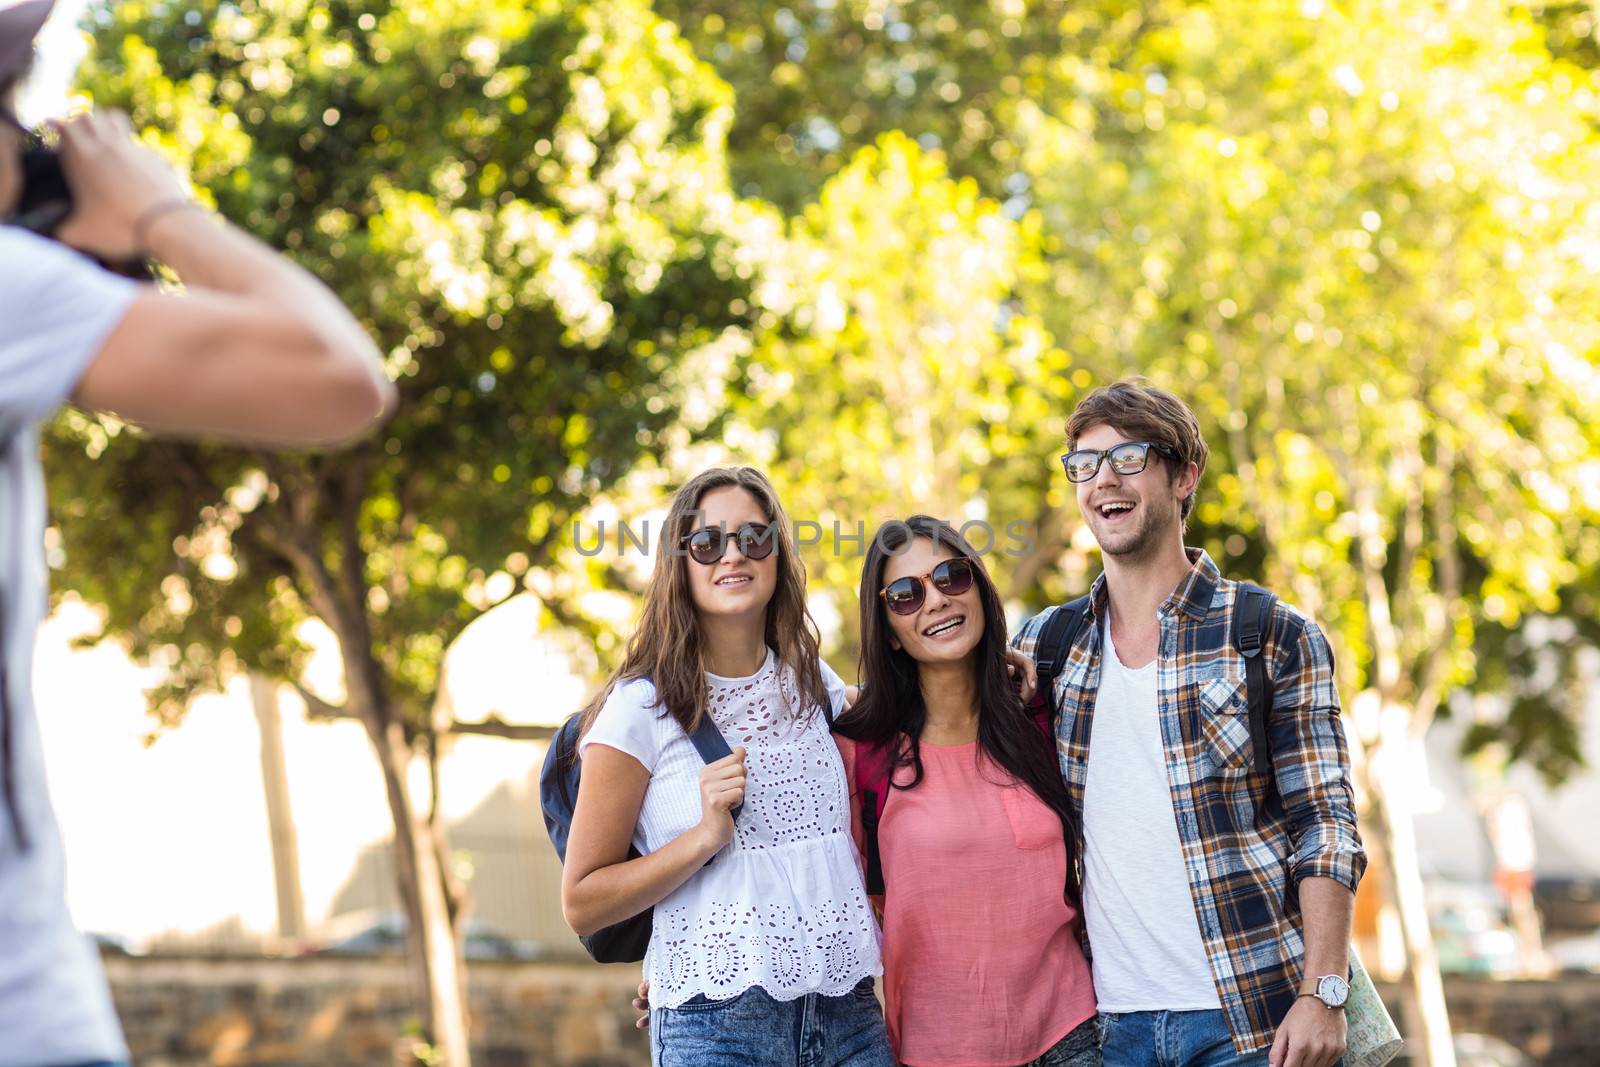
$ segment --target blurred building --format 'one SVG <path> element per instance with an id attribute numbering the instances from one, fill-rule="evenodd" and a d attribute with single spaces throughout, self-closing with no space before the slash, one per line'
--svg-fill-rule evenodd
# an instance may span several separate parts
<path id="1" fill-rule="evenodd" d="M 40 635 L 36 680 L 52 792 L 67 842 L 69 901 L 79 926 L 131 950 L 298 951 L 344 938 L 399 912 L 389 845 L 392 824 L 376 759 L 359 723 L 308 720 L 303 703 L 287 689 L 278 693 L 280 757 L 275 760 L 252 705 L 249 683 L 243 679 L 226 695 L 198 699 L 181 727 L 153 736 L 140 689 L 150 681 L 112 644 L 74 651 L 68 641 L 94 624 L 88 609 L 68 603 Z M 545 743 L 478 736 L 456 738 L 441 765 L 443 811 L 458 870 L 471 878 L 476 928 L 559 952 L 578 949 L 559 912 L 559 867 L 538 813 L 537 781 Z M 492 714 L 512 723 L 558 723 L 583 702 L 586 682 L 571 670 L 565 656 L 538 638 L 538 602 L 518 597 L 473 626 L 453 650 L 448 665 L 455 715 L 468 721 Z M 291 843 L 299 901 L 280 891 L 284 840 Z M 338 683 L 332 657 L 317 657 L 311 683 L 326 692 Z M 420 761 L 413 768 L 413 795 L 427 797 L 426 769 Z M 274 832 L 279 840 L 279 871 L 274 868 Z M 285 803 L 268 817 L 274 793 Z"/>

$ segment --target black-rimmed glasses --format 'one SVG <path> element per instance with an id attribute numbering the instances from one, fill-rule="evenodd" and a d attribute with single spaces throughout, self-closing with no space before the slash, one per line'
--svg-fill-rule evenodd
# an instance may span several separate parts
<path id="1" fill-rule="evenodd" d="M 1148 453 L 1152 450 L 1172 462 L 1177 462 L 1180 458 L 1175 450 L 1159 442 L 1145 441 L 1124 442 L 1106 450 L 1079 449 L 1063 454 L 1060 458 L 1069 481 L 1076 483 L 1092 480 L 1099 472 L 1102 460 L 1109 458 L 1113 470 L 1120 475 L 1133 475 L 1142 472 L 1148 464 Z"/>

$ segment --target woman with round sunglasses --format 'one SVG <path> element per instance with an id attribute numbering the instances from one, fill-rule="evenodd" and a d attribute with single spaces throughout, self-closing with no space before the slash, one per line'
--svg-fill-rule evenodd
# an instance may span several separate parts
<path id="1" fill-rule="evenodd" d="M 885 1005 L 890 1038 L 899 1061 L 912 1067 L 1092 1067 L 1099 1064 L 1093 984 L 1078 935 L 1080 917 L 1069 803 L 1049 737 L 1049 724 L 1034 717 L 1008 678 L 1004 611 L 978 554 L 948 523 L 920 515 L 883 527 L 868 552 L 860 589 L 862 677 L 871 680 L 837 726 L 859 816 L 871 819 L 877 802 L 865 789 L 869 765 L 883 768 L 885 801 L 878 818 L 875 863 L 881 865 Z"/>
<path id="2" fill-rule="evenodd" d="M 563 873 L 563 913 L 581 935 L 654 908 L 644 972 L 650 986 L 652 1064 L 691 1067 L 816 1064 L 820 1067 L 889 1067 L 893 1061 L 873 984 L 881 969 L 879 939 L 850 832 L 847 779 L 827 722 L 844 704 L 846 687 L 819 657 L 816 632 L 805 603 L 805 572 L 774 489 L 760 472 L 743 467 L 706 470 L 680 489 L 669 510 L 639 624 L 619 669 L 585 714 L 579 749 L 583 767 Z M 734 751 L 710 765 L 702 760 L 689 735 L 708 714 Z"/>

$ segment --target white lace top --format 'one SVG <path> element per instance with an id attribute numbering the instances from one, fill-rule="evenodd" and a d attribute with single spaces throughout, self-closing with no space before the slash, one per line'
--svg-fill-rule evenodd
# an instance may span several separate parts
<path id="1" fill-rule="evenodd" d="M 863 977 L 881 975 L 879 932 L 865 895 L 861 861 L 849 830 L 849 807 L 845 770 L 820 708 L 800 708 L 795 678 L 770 649 L 761 670 L 746 679 L 708 675 L 710 713 L 730 747 L 746 746 L 747 788 L 733 839 L 712 861 L 655 906 L 651 941 L 644 963 L 652 1007 L 676 1007 L 697 994 L 724 1000 L 757 985 L 779 1001 L 814 992 L 832 996 L 848 993 Z M 680 725 L 657 705 L 654 687 L 637 679 L 614 689 L 581 745 L 604 744 L 637 758 L 652 773 L 633 840 L 642 854 L 661 847 L 700 822 L 699 774 L 704 763 Z M 842 709 L 845 683 L 823 662 L 821 668 L 836 712 Z"/>

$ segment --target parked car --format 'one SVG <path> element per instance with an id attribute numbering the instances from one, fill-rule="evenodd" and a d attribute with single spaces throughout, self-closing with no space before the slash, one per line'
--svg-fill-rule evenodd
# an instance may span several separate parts
<path id="1" fill-rule="evenodd" d="M 1441 972 L 1498 977 L 1514 977 L 1522 971 L 1521 942 L 1507 924 L 1501 894 L 1491 883 L 1436 881 L 1428 884 L 1426 890 L 1430 920 Z"/>
<path id="2" fill-rule="evenodd" d="M 406 918 L 398 914 L 353 913 L 330 921 L 326 928 L 326 936 L 306 949 L 306 954 L 320 956 L 365 957 L 400 955 L 406 951 Z M 464 933 L 463 954 L 467 960 L 531 960 L 543 955 L 542 947 L 535 942 L 505 934 L 480 920 L 468 919 Z"/>
<path id="3" fill-rule="evenodd" d="M 140 954 L 136 953 L 130 942 L 121 935 L 96 931 L 88 935 L 97 947 L 102 957 L 113 956 L 123 957 Z"/>

